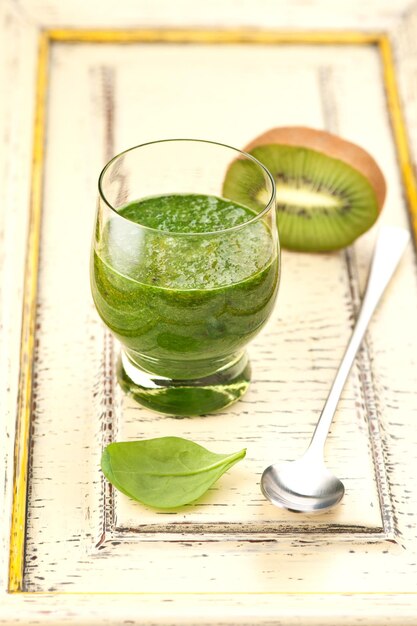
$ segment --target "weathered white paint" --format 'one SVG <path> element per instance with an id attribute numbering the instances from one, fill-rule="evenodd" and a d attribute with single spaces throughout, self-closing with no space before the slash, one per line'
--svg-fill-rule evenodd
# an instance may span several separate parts
<path id="1" fill-rule="evenodd" d="M 117 625 L 130 624 L 137 626 L 156 624 L 163 626 L 213 626 L 259 625 L 274 626 L 278 623 L 290 626 L 347 626 L 364 623 L 368 626 L 395 625 L 414 626 L 417 607 L 415 596 L 390 594 L 384 595 L 339 595 L 319 594 L 315 595 L 265 594 L 210 595 L 204 594 L 193 596 L 186 593 L 182 595 L 163 594 L 151 595 L 92 596 L 84 595 L 34 595 L 6 598 L 2 608 L 1 625 L 13 626 L 20 623 L 27 625 L 43 623 L 57 626 L 93 624 Z"/>
<path id="2" fill-rule="evenodd" d="M 2 2 L 0 6 L 0 57 L 4 60 L 0 64 L 0 139 L 1 143 L 0 156 L 0 353 L 0 420 L 1 424 L 0 445 L 0 585 L 4 589 L 7 584 L 8 572 L 8 550 L 13 470 L 13 449 L 19 367 L 20 335 L 23 278 L 28 210 L 30 193 L 30 179 L 36 56 L 38 30 L 19 15 L 9 3 Z"/>
<path id="3" fill-rule="evenodd" d="M 183 0 L 178 0 L 174 3 L 164 0 L 119 0 L 116 11 L 114 3 L 110 0 L 102 0 L 99 10 L 96 3 L 73 0 L 69 3 L 61 0 L 15 0 L 17 7 L 30 19 L 37 24 L 50 27 L 84 27 L 125 28 L 153 26 L 169 27 L 198 26 L 228 28 L 243 26 L 250 27 L 295 29 L 344 29 L 367 30 L 372 29 L 391 30 L 407 11 L 413 0 L 355 0 L 334 2 L 333 0 L 315 0 L 311 2 L 300 0 L 211 0 L 210 2 Z"/>
<path id="4" fill-rule="evenodd" d="M 88 297 L 87 263 L 97 173 L 109 154 L 146 139 L 183 134 L 210 137 L 240 146 L 269 126 L 297 122 L 326 127 L 362 144 L 376 156 L 388 178 L 389 194 L 382 220 L 403 225 L 407 220 L 401 184 L 387 115 L 376 50 L 362 48 L 263 47 L 105 46 L 56 44 L 52 58 L 40 288 L 35 429 L 29 499 L 28 555 L 25 582 L 29 590 L 159 592 L 165 595 L 21 595 L 1 598 L 0 623 L 94 623 L 227 624 L 276 623 L 279 618 L 286 624 L 415 623 L 416 596 L 400 594 L 416 589 L 415 470 L 417 390 L 415 316 L 417 297 L 415 257 L 411 247 L 372 324 L 366 346 L 346 388 L 327 448 L 328 463 L 345 481 L 348 491 L 341 508 L 321 518 L 303 518 L 271 508 L 258 493 L 257 481 L 264 465 L 275 458 L 296 456 L 307 441 L 344 346 L 366 276 L 375 230 L 361 239 L 350 252 L 326 256 L 284 254 L 282 283 L 274 319 L 253 345 L 254 383 L 246 400 L 220 416 L 179 421 L 156 416 L 135 407 L 104 381 L 104 333 Z M 13 157 L 2 162 L 5 198 L 0 215 L 3 236 L 1 362 L 9 392 L 3 395 L 6 433 L 1 435 L 1 506 L 10 510 L 11 458 L 19 341 L 19 306 L 25 240 L 14 233 L 24 232 L 28 197 L 35 42 L 35 30 L 5 4 L 1 5 L 7 50 L 16 49 L 2 84 L 14 84 L 12 101 L 1 101 L 3 137 Z M 220 452 L 248 445 L 248 460 L 234 468 L 202 502 L 168 520 L 177 531 L 182 521 L 190 523 L 181 541 L 165 527 L 168 515 L 157 515 L 118 495 L 113 512 L 98 470 L 101 443 L 109 439 L 109 423 L 117 440 L 170 433 L 190 437 Z M 415 42 L 408 27 L 416 18 L 411 15 L 401 28 L 396 47 L 412 139 L 415 96 L 412 87 L 416 64 Z M 7 565 L 7 523 L 1 525 L 1 586 L 5 590 Z M 102 415 L 105 394 L 114 393 L 114 415 Z M 395 595 L 319 595 L 326 592 L 391 592 Z M 366 414 L 383 432 L 368 436 Z M 18 7 L 33 10 L 44 20 L 40 4 L 26 2 Z M 373 24 L 395 8 L 386 4 Z M 382 517 L 378 504 L 380 494 L 388 508 Z M 275 592 L 298 592 L 302 595 L 279 595 Z M 64 291 L 58 273 L 66 276 Z M 220 92 L 207 86 L 225 85 Z M 114 102 L 113 124 L 108 115 Z M 376 489 L 375 472 L 382 484 Z"/>

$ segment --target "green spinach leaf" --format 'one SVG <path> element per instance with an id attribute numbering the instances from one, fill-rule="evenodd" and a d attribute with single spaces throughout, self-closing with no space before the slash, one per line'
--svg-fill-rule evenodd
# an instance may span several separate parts
<path id="1" fill-rule="evenodd" d="M 162 437 L 131 442 L 110 443 L 103 452 L 101 462 L 102 471 L 108 480 L 120 491 L 130 497 L 146 505 L 157 508 L 175 508 L 191 502 L 203 495 L 226 471 L 245 456 L 246 449 L 230 455 L 213 453 L 192 441 L 176 437 Z"/>

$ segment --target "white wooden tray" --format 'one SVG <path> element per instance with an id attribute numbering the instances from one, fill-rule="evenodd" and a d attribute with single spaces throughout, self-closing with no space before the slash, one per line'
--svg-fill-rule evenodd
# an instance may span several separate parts
<path id="1" fill-rule="evenodd" d="M 388 198 L 380 222 L 415 226 L 417 199 L 388 37 L 379 34 L 345 33 L 300 34 L 240 31 L 90 31 L 54 29 L 40 34 L 37 75 L 35 132 L 29 229 L 23 297 L 23 313 L 8 586 L 4 621 L 12 614 L 11 598 L 52 607 L 70 605 L 69 596 L 77 597 L 73 623 L 95 622 L 133 616 L 119 603 L 119 595 L 128 593 L 131 612 L 142 611 L 142 621 L 190 623 L 264 623 L 273 618 L 294 622 L 299 605 L 313 624 L 319 600 L 326 598 L 329 619 L 359 618 L 365 595 L 372 595 L 375 616 L 394 595 L 401 606 L 402 624 L 415 606 L 417 536 L 412 522 L 417 497 L 415 482 L 417 388 L 415 319 L 417 300 L 415 252 L 411 245 L 372 323 L 365 344 L 347 384 L 326 449 L 328 465 L 345 482 L 347 493 L 339 508 L 322 516 L 304 517 L 272 507 L 259 492 L 261 470 L 273 460 L 297 458 L 307 444 L 350 333 L 366 279 L 376 228 L 347 250 L 325 256 L 283 252 L 281 287 L 273 319 L 250 347 L 254 379 L 246 398 L 220 415 L 180 420 L 151 413 L 121 395 L 114 378 L 115 345 L 99 320 L 89 294 L 88 261 L 96 198 L 96 178 L 104 162 L 124 148 L 153 139 L 182 136 L 212 139 L 240 147 L 267 128 L 277 125 L 304 124 L 328 129 L 364 146 L 376 157 L 388 180 Z M 232 470 L 202 500 L 174 514 L 155 512 L 110 489 L 99 471 L 100 452 L 108 442 L 172 434 L 190 438 L 220 453 L 248 447 L 247 459 Z M 6 249 L 11 267 L 13 255 L 9 227 Z M 112 598 L 115 614 L 109 614 L 107 599 Z M 171 601 L 168 611 L 161 600 Z"/>

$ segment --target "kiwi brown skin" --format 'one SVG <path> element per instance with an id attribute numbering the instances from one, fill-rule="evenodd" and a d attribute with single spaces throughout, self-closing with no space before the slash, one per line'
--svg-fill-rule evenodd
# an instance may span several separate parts
<path id="1" fill-rule="evenodd" d="M 386 182 L 383 174 L 373 157 L 361 147 L 338 136 L 325 131 L 302 126 L 295 126 L 291 127 L 277 127 L 269 130 L 260 135 L 246 145 L 242 151 L 249 152 L 255 148 L 264 145 L 275 144 L 309 148 L 346 163 L 361 173 L 369 182 L 373 188 L 377 199 L 378 212 L 381 212 L 386 196 Z"/>

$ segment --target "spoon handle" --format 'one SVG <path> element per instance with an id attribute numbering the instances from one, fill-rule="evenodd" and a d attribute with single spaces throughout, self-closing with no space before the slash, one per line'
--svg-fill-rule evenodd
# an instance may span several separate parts
<path id="1" fill-rule="evenodd" d="M 375 248 L 367 285 L 360 312 L 355 327 L 330 391 L 311 441 L 308 452 L 322 455 L 325 443 L 332 420 L 342 391 L 358 350 L 360 346 L 370 320 L 382 295 L 392 276 L 400 260 L 410 238 L 408 230 L 402 228 L 385 226 L 381 228 Z"/>

